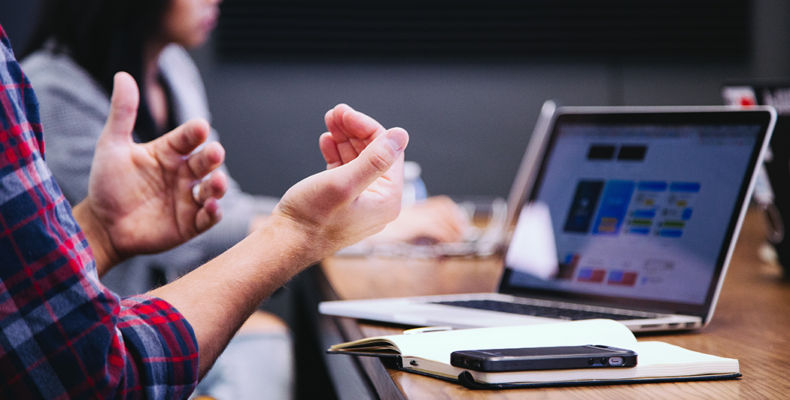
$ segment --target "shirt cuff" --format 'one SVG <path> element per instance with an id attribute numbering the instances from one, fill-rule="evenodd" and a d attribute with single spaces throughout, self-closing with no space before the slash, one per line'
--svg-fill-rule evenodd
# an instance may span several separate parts
<path id="1" fill-rule="evenodd" d="M 138 382 L 131 383 L 127 388 L 139 388 L 144 394 L 144 398 L 159 399 L 187 399 L 196 386 L 198 378 L 198 343 L 192 327 L 180 312 L 166 301 L 151 296 L 139 295 L 121 299 L 121 310 L 117 326 L 128 354 L 126 362 L 129 371 L 135 371 L 128 377 Z"/>

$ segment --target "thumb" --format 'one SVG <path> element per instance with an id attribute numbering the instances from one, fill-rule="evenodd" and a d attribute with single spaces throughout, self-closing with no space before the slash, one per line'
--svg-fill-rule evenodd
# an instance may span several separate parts
<path id="1" fill-rule="evenodd" d="M 346 168 L 335 168 L 345 174 L 345 180 L 356 188 L 355 192 L 362 192 L 378 178 L 384 176 L 398 185 L 402 177 L 402 171 L 390 168 L 401 159 L 403 152 L 409 141 L 408 133 L 400 128 L 393 128 L 387 131 L 385 135 L 381 135 L 372 142 L 361 152 L 357 158 L 346 164 Z"/>
<path id="2" fill-rule="evenodd" d="M 114 76 L 113 89 L 109 115 L 102 133 L 106 140 L 129 140 L 135 125 L 139 101 L 139 93 L 137 85 L 133 77 L 125 72 L 119 72 Z"/>

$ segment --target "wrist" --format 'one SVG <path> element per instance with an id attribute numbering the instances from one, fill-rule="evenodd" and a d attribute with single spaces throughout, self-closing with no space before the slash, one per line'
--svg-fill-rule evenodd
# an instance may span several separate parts
<path id="1" fill-rule="evenodd" d="M 248 225 L 248 235 L 256 231 L 265 225 L 267 220 L 270 215 L 268 214 L 259 214 L 251 218 Z"/>
<path id="2" fill-rule="evenodd" d="M 122 257 L 118 253 L 113 246 L 111 238 L 100 219 L 94 214 L 87 202 L 87 200 L 83 200 L 73 208 L 73 215 L 83 232 L 89 244 L 91 250 L 93 254 L 99 276 L 101 276 L 115 265 L 122 261 Z"/>
<path id="3" fill-rule="evenodd" d="M 301 268 L 305 268 L 321 260 L 324 256 L 324 248 L 328 247 L 325 239 L 321 239 L 315 228 L 299 222 L 290 217 L 273 213 L 266 220 L 260 228 L 253 234 L 261 236 L 258 242 L 269 243 L 277 243 L 280 255 L 285 255 L 291 260 L 290 264 Z"/>

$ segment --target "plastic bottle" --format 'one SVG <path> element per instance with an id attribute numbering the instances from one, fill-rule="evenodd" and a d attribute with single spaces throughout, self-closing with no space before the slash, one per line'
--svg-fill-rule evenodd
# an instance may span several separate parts
<path id="1" fill-rule="evenodd" d="M 421 177 L 421 167 L 417 162 L 411 161 L 406 161 L 404 164 L 404 176 L 402 198 L 402 207 L 409 207 L 417 203 L 424 201 L 427 197 L 427 189 Z"/>

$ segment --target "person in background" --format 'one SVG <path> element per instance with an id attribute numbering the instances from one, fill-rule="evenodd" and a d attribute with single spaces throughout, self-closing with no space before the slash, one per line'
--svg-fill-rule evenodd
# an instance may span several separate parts
<path id="1" fill-rule="evenodd" d="M 51 150 L 49 156 L 51 167 L 67 198 L 75 202 L 85 197 L 93 148 L 107 113 L 112 77 L 118 71 L 127 71 L 140 83 L 141 103 L 133 135 L 136 141 L 147 142 L 188 119 L 198 117 L 211 121 L 207 99 L 199 72 L 185 49 L 202 45 L 216 25 L 219 0 L 43 0 L 40 17 L 24 55 L 22 64 L 40 97 L 42 123 L 52 127 L 48 133 Z M 107 285 L 129 295 L 149 288 L 159 275 L 171 280 L 203 261 L 217 255 L 243 238 L 265 219 L 277 202 L 276 198 L 246 194 L 228 173 L 230 186 L 222 201 L 225 211 L 223 221 L 205 234 L 171 252 L 130 262 L 117 268 L 104 279 Z M 454 203 L 445 197 L 426 202 L 425 206 L 404 211 L 400 221 L 377 237 L 386 241 L 406 241 L 428 237 L 440 242 L 456 241 L 462 237 L 464 224 Z M 220 140 L 217 132 L 212 130 L 209 141 Z"/>
<path id="2" fill-rule="evenodd" d="M 41 14 L 22 64 L 38 94 L 42 121 L 47 130 L 48 162 L 67 199 L 75 204 L 87 196 L 94 148 L 109 110 L 113 76 L 119 71 L 128 71 L 140 85 L 140 105 L 133 131 L 133 141 L 145 143 L 160 137 L 163 133 L 192 118 L 211 120 L 205 92 L 198 70 L 185 49 L 203 44 L 217 23 L 219 0 L 43 0 Z M 205 233 L 174 249 L 160 254 L 135 257 L 124 262 L 101 279 L 107 286 L 123 295 L 143 293 L 164 281 L 171 281 L 233 246 L 266 221 L 278 199 L 244 193 L 222 165 L 221 170 L 228 176 L 229 188 L 220 203 L 224 211 L 222 221 Z M 263 388 L 274 398 L 288 397 L 293 383 L 291 339 L 285 324 L 270 313 L 256 312 L 227 349 L 228 355 L 217 362 L 218 367 L 204 381 L 197 390 L 220 397 L 246 398 L 243 393 L 259 394 Z M 407 241 L 426 238 L 442 242 L 461 239 L 464 227 L 457 205 L 445 197 L 438 197 L 405 211 L 401 218 L 369 241 Z M 280 368 L 265 375 L 257 372 L 271 364 L 275 359 Z M 208 141 L 219 141 L 218 133 L 212 129 Z"/>
<path id="3" fill-rule="evenodd" d="M 401 198 L 403 154 L 409 135 L 401 128 L 386 130 L 370 118 L 341 104 L 327 114 L 328 131 L 318 140 L 329 170 L 304 179 L 287 191 L 263 226 L 220 256 L 183 277 L 148 294 L 122 299 L 102 285 L 97 277 L 130 256 L 165 250 L 204 232 L 223 217 L 218 201 L 228 189 L 227 177 L 217 169 L 224 161 L 224 149 L 217 143 L 205 144 L 210 128 L 205 120 L 192 120 L 146 144 L 133 144 L 132 135 L 139 97 L 135 80 L 125 73 L 116 73 L 107 121 L 98 139 L 86 198 L 72 209 L 45 163 L 44 140 L 36 96 L 23 71 L 16 62 L 4 30 L 0 27 L 0 222 L 0 298 L 5 299 L 0 314 L 0 398 L 119 398 L 186 399 L 229 341 L 261 301 L 298 272 L 335 251 L 379 231 L 399 213 Z M 350 154 L 347 150 L 351 143 L 358 144 Z"/>

